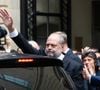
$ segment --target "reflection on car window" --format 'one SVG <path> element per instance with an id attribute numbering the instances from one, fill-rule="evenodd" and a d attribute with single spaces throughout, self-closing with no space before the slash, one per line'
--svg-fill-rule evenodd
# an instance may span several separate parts
<path id="1" fill-rule="evenodd" d="M 0 79 L 4 80 L 17 85 L 27 88 L 30 88 L 28 87 L 29 83 L 29 82 L 19 78 L 16 78 L 16 77 L 4 74 L 0 74 Z"/>

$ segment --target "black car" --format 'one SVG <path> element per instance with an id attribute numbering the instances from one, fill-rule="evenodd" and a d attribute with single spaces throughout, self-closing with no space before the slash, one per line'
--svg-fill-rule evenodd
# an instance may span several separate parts
<path id="1" fill-rule="evenodd" d="M 0 90 L 76 90 L 75 86 L 69 74 L 65 72 L 63 68 L 63 64 L 62 61 L 54 58 L 52 58 L 45 56 L 40 56 L 29 54 L 24 54 L 6 53 L 2 53 L 4 54 L 0 54 Z"/>

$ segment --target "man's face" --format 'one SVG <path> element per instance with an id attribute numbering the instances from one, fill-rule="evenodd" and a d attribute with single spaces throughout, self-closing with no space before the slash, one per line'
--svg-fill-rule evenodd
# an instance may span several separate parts
<path id="1" fill-rule="evenodd" d="M 52 35 L 50 35 L 47 40 L 46 45 L 45 51 L 47 55 L 52 57 L 56 57 L 60 56 L 61 52 L 62 54 L 63 47 L 61 43 L 59 42 L 59 38 L 60 39 L 58 35 L 54 34 Z"/>

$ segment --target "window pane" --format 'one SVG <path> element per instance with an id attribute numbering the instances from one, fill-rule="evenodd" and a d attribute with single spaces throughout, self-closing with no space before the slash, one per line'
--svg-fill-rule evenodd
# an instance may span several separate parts
<path id="1" fill-rule="evenodd" d="M 49 21 L 51 25 L 50 30 L 52 32 L 56 31 L 60 31 L 61 29 L 60 18 L 58 17 L 50 17 Z M 52 27 L 52 28 L 51 29 L 51 27 Z"/>
<path id="2" fill-rule="evenodd" d="M 58 13 L 60 12 L 60 0 L 49 0 L 49 12 Z"/>
<path id="3" fill-rule="evenodd" d="M 41 16 L 37 16 L 37 39 L 38 43 L 44 47 L 45 46 L 45 42 L 49 34 L 55 31 L 59 31 L 60 29 L 60 19 L 57 17 L 53 17 Z"/>
<path id="4" fill-rule="evenodd" d="M 37 10 L 37 11 L 42 12 L 48 12 L 55 13 L 59 13 L 60 8 L 59 10 L 60 7 L 59 4 L 60 6 L 59 1 L 60 0 L 37 0 L 37 6 L 36 4 L 37 8 L 36 6 Z"/>
<path id="5" fill-rule="evenodd" d="M 47 20 L 46 16 L 37 16 L 37 42 L 43 47 L 45 47 L 45 44 L 47 36 Z"/>

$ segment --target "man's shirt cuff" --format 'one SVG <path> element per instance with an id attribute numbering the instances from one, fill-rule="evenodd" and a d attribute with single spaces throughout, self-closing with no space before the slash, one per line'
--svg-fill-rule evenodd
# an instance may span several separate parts
<path id="1" fill-rule="evenodd" d="M 14 31 L 10 33 L 10 37 L 13 38 L 17 36 L 18 36 L 18 32 L 15 28 Z"/>

